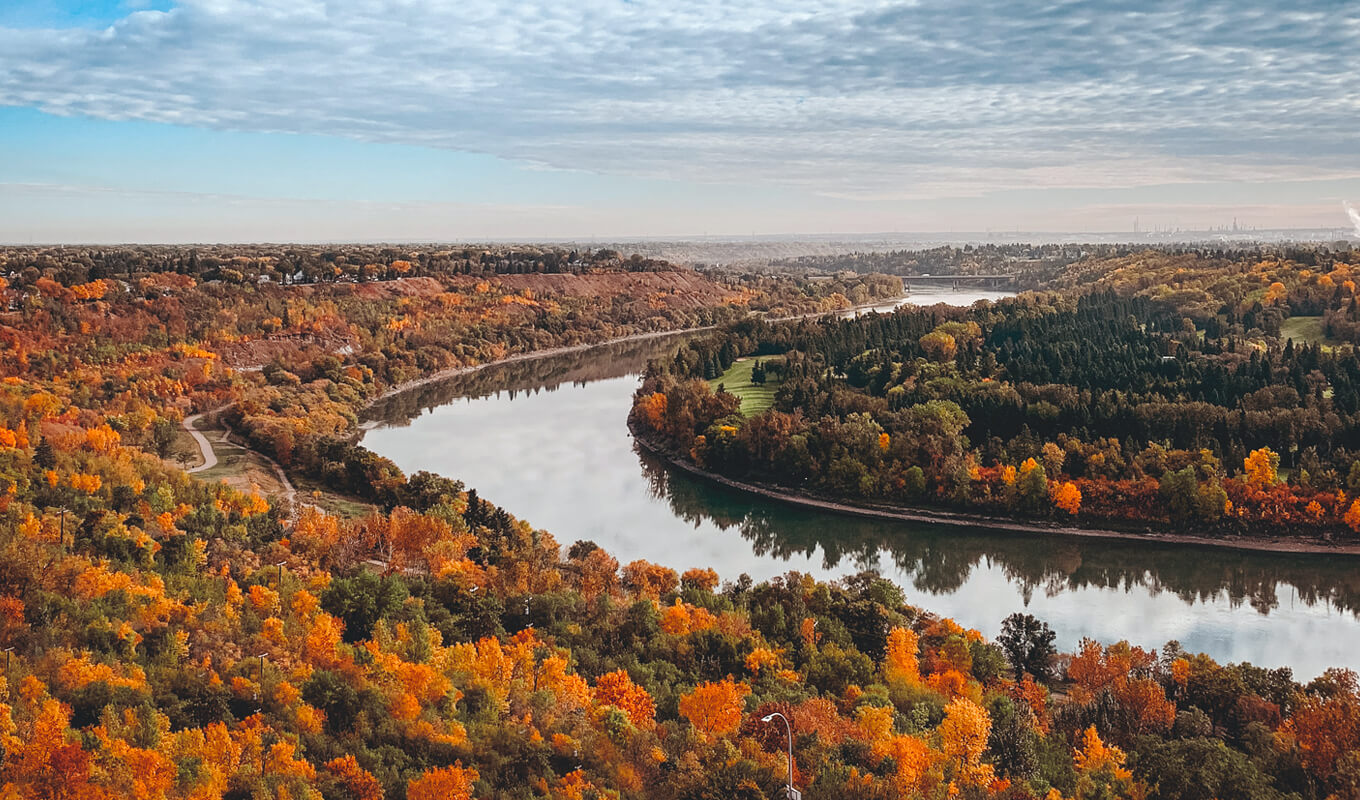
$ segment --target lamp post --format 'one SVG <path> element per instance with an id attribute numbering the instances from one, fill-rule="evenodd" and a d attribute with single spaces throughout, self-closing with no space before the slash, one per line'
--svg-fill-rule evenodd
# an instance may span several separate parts
<path id="1" fill-rule="evenodd" d="M 256 694 L 256 700 L 262 704 L 263 690 L 263 680 L 265 665 L 265 660 L 268 654 L 262 653 L 255 656 L 259 661 L 258 682 Z"/>
<path id="2" fill-rule="evenodd" d="M 790 800 L 801 800 L 801 794 L 793 787 L 793 742 L 790 721 L 781 713 L 775 712 L 762 718 L 762 722 L 768 723 L 777 717 L 781 719 L 785 726 L 788 739 L 788 774 L 786 790 L 786 797 Z"/>
<path id="3" fill-rule="evenodd" d="M 280 593 L 282 593 L 283 569 L 287 562 L 285 561 L 280 561 L 273 564 L 278 570 L 277 584 Z"/>

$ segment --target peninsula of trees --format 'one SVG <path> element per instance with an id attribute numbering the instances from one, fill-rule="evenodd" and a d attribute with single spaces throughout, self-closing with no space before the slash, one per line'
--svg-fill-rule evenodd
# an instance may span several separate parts
<path id="1" fill-rule="evenodd" d="M 1353 253 L 1313 253 L 1306 263 L 1285 258 L 1150 254 L 1077 262 L 1050 284 L 1051 290 L 967 308 L 903 308 L 891 314 L 775 325 L 745 320 L 684 348 L 669 363 L 655 364 L 637 396 L 632 422 L 643 437 L 714 473 L 855 503 L 949 508 L 996 516 L 1055 519 L 1067 524 L 1197 532 L 1210 537 L 1276 536 L 1322 541 L 1352 540 L 1360 525 L 1360 374 Z M 745 355 L 777 365 L 779 382 L 770 411 L 744 415 L 740 395 L 713 389 L 703 380 Z"/>

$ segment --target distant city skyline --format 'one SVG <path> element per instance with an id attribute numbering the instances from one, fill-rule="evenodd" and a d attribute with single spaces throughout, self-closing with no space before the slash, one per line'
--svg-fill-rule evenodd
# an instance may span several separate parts
<path id="1" fill-rule="evenodd" d="M 1348 3 L 1154 0 L 1132 11 L 1115 2 L 946 3 L 941 0 L 704 0 L 680 5 L 653 0 L 589 0 L 568 4 L 487 0 L 370 0 L 361 4 L 296 0 L 18 0 L 0 7 L 0 242 L 462 241 L 520 239 L 568 240 L 971 231 L 1102 233 L 1165 230 L 1329 228 L 1360 235 L 1360 166 L 1355 144 L 1360 111 L 1360 7 Z"/>

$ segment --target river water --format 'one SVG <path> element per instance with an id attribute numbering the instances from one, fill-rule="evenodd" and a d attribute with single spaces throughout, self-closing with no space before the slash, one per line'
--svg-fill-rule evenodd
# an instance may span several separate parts
<path id="1" fill-rule="evenodd" d="M 371 409 L 363 444 L 410 472 L 425 469 L 464 481 L 481 495 L 554 535 L 564 548 L 579 539 L 593 540 L 624 563 L 640 558 L 677 568 L 714 567 L 725 580 L 747 573 L 758 581 L 796 570 L 829 579 L 871 568 L 903 585 L 910 602 L 995 636 L 1005 615 L 1020 609 L 1044 619 L 1058 632 L 1060 647 L 1073 650 L 1082 637 L 1159 647 L 1170 639 L 1220 660 L 1290 667 L 1305 681 L 1331 666 L 1360 667 L 1360 558 L 1265 553 L 992 531 L 935 524 L 867 520 L 791 507 L 714 485 L 668 467 L 635 447 L 625 424 L 638 376 L 649 358 L 669 357 L 681 339 L 671 337 L 605 346 L 590 351 L 496 366 L 390 397 Z M 967 291 L 912 293 L 911 302 L 966 304 L 1002 293 Z"/>

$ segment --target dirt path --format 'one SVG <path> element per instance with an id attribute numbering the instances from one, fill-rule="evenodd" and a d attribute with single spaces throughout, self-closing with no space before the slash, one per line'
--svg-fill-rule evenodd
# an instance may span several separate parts
<path id="1" fill-rule="evenodd" d="M 288 524 L 296 523 L 302 509 L 302 504 L 297 503 L 297 491 L 281 466 L 271 458 L 257 451 L 253 451 L 259 457 L 271 465 L 283 489 L 279 496 L 286 504 Z"/>

